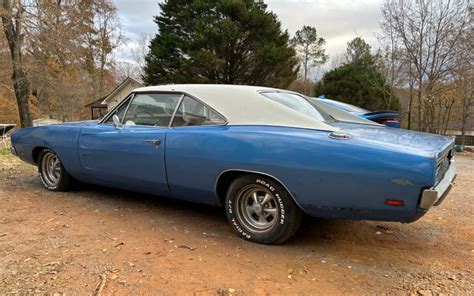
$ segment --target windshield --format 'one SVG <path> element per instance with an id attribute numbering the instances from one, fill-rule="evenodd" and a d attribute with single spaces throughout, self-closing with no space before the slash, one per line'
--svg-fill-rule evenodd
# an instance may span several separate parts
<path id="1" fill-rule="evenodd" d="M 284 105 L 298 112 L 313 118 L 319 121 L 327 121 L 324 115 L 316 109 L 316 107 L 303 97 L 297 94 L 292 93 L 280 92 L 264 92 L 260 93 L 267 98 Z"/>

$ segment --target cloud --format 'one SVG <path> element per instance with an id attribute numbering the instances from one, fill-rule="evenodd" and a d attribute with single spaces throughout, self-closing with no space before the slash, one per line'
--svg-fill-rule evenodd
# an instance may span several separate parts
<path id="1" fill-rule="evenodd" d="M 326 39 L 326 51 L 332 58 L 344 52 L 348 41 L 358 36 L 364 38 L 374 49 L 378 47 L 378 43 L 375 34 L 380 31 L 378 22 L 380 18 L 382 1 L 370 0 L 267 0 L 268 9 L 274 12 L 282 23 L 282 28 L 287 30 L 292 35 L 299 29 L 305 25 L 313 26 L 318 30 L 318 34 Z M 125 34 L 131 41 L 119 50 L 117 56 L 123 56 L 133 45 L 133 40 L 137 39 L 139 35 L 144 33 L 153 35 L 157 33 L 157 27 L 152 18 L 160 13 L 158 3 L 164 1 L 142 0 L 115 0 L 115 1 Z M 324 68 L 331 64 L 330 60 Z"/>
<path id="2" fill-rule="evenodd" d="M 154 22 L 154 17 L 160 13 L 160 9 L 158 3 L 164 1 L 140 0 L 114 0 L 114 4 L 116 5 L 123 29 L 128 38 L 135 39 L 142 33 L 149 34 L 155 34 L 157 31 L 157 26 Z"/>
<path id="3" fill-rule="evenodd" d="M 132 57 L 132 52 L 138 45 L 136 43 L 140 35 L 146 34 L 152 36 L 157 33 L 157 26 L 154 21 L 154 17 L 160 13 L 159 3 L 164 1 L 140 0 L 114 0 L 114 3 L 117 8 L 117 12 L 120 19 L 122 29 L 127 40 L 127 42 L 114 51 L 115 56 L 118 61 L 122 61 L 134 63 L 134 59 Z"/>
<path id="4" fill-rule="evenodd" d="M 378 47 L 377 41 L 374 35 L 380 31 L 378 21 L 380 17 L 381 1 L 367 0 L 316 0 L 312 1 L 308 0 L 266 0 L 268 8 L 274 12 L 280 20 L 283 28 L 287 29 L 292 36 L 299 29 L 305 25 L 310 25 L 317 29 L 320 36 L 326 39 L 326 50 L 331 56 L 336 55 L 344 51 L 348 41 L 358 36 L 363 37 L 372 47 Z"/>

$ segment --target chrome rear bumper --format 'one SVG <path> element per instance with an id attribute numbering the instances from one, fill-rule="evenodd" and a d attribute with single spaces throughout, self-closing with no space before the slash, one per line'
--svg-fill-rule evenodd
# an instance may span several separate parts
<path id="1" fill-rule="evenodd" d="M 433 206 L 436 206 L 440 204 L 448 194 L 451 189 L 453 185 L 453 182 L 456 177 L 456 167 L 454 159 L 451 160 L 449 168 L 446 172 L 442 180 L 435 186 L 429 189 L 424 190 L 422 194 L 419 207 L 426 210 Z"/>

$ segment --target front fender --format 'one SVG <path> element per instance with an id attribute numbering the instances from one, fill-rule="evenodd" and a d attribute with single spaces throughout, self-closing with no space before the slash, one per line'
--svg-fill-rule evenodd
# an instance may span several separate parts
<path id="1" fill-rule="evenodd" d="M 47 126 L 34 127 L 19 129 L 11 135 L 12 145 L 17 153 L 18 157 L 24 161 L 33 165 L 37 164 L 34 155 L 34 150 L 42 147 L 51 149 L 57 154 L 66 170 L 72 175 L 80 173 L 77 150 L 77 144 L 80 128 L 79 126 L 57 125 L 51 125 Z"/>

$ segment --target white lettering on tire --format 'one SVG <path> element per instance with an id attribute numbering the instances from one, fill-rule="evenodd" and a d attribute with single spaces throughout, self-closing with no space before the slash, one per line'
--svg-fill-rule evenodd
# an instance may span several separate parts
<path id="1" fill-rule="evenodd" d="M 251 237 L 251 235 L 247 233 L 240 227 L 235 219 L 236 218 L 232 218 L 232 223 L 235 229 L 243 236 L 248 239 L 252 238 Z"/>
<path id="2" fill-rule="evenodd" d="M 280 224 L 284 224 L 285 222 L 285 208 L 282 200 L 278 193 L 275 193 L 275 197 L 276 197 L 279 204 L 280 214 Z M 256 179 L 256 183 L 258 183 L 264 186 L 273 192 L 275 191 L 275 188 L 268 183 L 262 180 L 258 179 Z"/>

